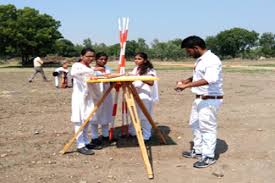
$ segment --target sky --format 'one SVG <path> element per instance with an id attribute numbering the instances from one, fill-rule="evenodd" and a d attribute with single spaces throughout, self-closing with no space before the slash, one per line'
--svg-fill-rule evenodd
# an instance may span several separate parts
<path id="1" fill-rule="evenodd" d="M 0 0 L 0 5 L 13 4 L 19 9 L 26 7 L 30 7 L 49 15 L 61 22 L 61 26 L 59 30 L 65 38 L 70 40 L 75 44 L 82 44 L 84 39 L 90 38 L 93 43 L 104 43 L 108 45 L 119 43 L 118 24 L 118 18 L 126 16 L 130 18 L 129 27 L 128 40 L 137 40 L 139 37 L 145 39 L 147 44 L 151 44 L 154 39 L 161 41 L 166 41 L 178 38 L 182 39 L 191 35 L 196 35 L 204 38 L 217 35 L 219 32 L 236 27 L 244 28 L 250 31 L 254 30 L 259 33 L 270 32 L 275 33 L 275 0 L 229 0 L 225 1 L 219 0 L 198 0 L 196 1 L 172 0 L 81 0 Z"/>

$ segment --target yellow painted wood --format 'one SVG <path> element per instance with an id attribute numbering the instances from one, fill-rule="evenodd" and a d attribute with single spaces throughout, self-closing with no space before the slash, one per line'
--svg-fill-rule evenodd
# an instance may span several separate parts
<path id="1" fill-rule="evenodd" d="M 65 154 L 74 142 L 79 134 L 89 122 L 90 120 L 95 114 L 97 110 L 100 106 L 111 91 L 114 86 L 115 85 L 111 85 L 108 89 L 96 104 L 93 109 L 92 111 L 84 122 L 80 127 L 78 130 L 71 139 L 64 147 L 63 150 L 60 151 L 61 154 Z"/>
<path id="2" fill-rule="evenodd" d="M 139 80 L 144 81 L 150 81 L 159 80 L 159 78 L 151 76 L 119 76 L 121 77 L 109 78 L 101 78 L 103 77 L 98 78 L 94 77 L 93 79 L 86 80 L 86 82 L 91 83 L 108 82 L 114 82 L 131 81 L 135 81 Z"/>
<path id="3" fill-rule="evenodd" d="M 150 114 L 146 108 L 144 104 L 140 98 L 135 88 L 131 82 L 128 86 L 127 86 L 133 95 L 134 98 L 136 102 L 139 106 L 143 113 L 146 117 L 151 125 L 156 131 L 160 139 L 163 144 L 167 144 L 165 139 L 163 135 L 159 129 L 155 124 Z"/>
<path id="4" fill-rule="evenodd" d="M 136 132 L 136 134 L 143 159 L 147 172 L 149 180 L 150 179 L 154 178 L 153 177 L 152 167 L 151 166 L 148 155 L 145 145 L 142 133 L 140 120 L 139 119 L 133 95 L 131 92 L 131 90 L 124 85 L 123 86 L 124 94 L 128 109 L 129 110 L 132 121 L 133 124 Z"/>

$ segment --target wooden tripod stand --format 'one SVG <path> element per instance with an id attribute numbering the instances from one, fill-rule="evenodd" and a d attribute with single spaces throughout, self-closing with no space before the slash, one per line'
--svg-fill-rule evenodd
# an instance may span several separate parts
<path id="1" fill-rule="evenodd" d="M 135 88 L 132 83 L 132 81 L 139 80 L 145 81 L 152 80 L 157 80 L 157 77 L 145 76 L 122 76 L 116 78 L 108 79 L 88 80 L 87 82 L 91 83 L 108 82 L 118 82 L 121 84 L 124 95 L 127 105 L 136 133 L 138 142 L 142 155 L 149 179 L 153 179 L 153 173 L 152 169 L 146 149 L 142 133 L 140 120 L 138 116 L 137 109 L 135 104 L 136 102 L 152 126 L 156 131 L 160 139 L 161 143 L 166 144 L 166 140 L 160 130 L 158 129 L 153 120 L 142 101 L 139 96 Z M 115 83 L 112 83 L 108 90 L 104 93 L 100 100 L 98 101 L 93 110 L 85 121 L 74 135 L 72 139 L 65 145 L 63 149 L 60 153 L 64 154 L 68 150 L 75 140 L 78 135 L 89 122 L 94 115 L 96 111 L 100 106 L 111 91 Z"/>

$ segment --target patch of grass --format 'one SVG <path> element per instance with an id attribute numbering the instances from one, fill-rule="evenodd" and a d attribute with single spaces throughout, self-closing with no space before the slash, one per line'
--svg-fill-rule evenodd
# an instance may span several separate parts
<path id="1" fill-rule="evenodd" d="M 154 68 L 157 70 L 191 70 L 194 68 L 190 67 L 184 67 L 178 66 L 178 67 L 164 66 L 158 66 Z"/>
<path id="2" fill-rule="evenodd" d="M 275 71 L 263 69 L 257 69 L 241 68 L 223 68 L 223 71 L 233 73 L 252 73 L 250 74 L 257 73 L 266 73 L 273 72 Z"/>
<path id="3" fill-rule="evenodd" d="M 275 64 L 260 64 L 256 65 L 252 65 L 252 66 L 261 67 L 275 67 Z"/>

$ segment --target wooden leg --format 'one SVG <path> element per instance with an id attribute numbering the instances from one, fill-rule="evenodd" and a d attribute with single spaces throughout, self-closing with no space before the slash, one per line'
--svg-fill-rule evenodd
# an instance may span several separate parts
<path id="1" fill-rule="evenodd" d="M 142 155 L 149 179 L 151 179 L 153 178 L 153 174 L 152 169 L 148 156 L 144 141 L 141 129 L 141 126 L 139 118 L 137 112 L 134 99 L 130 89 L 123 85 L 122 87 L 124 91 L 124 95 L 130 114 L 132 121 L 133 124 L 136 131 L 136 133 L 139 145 Z"/>
<path id="2" fill-rule="evenodd" d="M 163 135 L 159 129 L 155 124 L 151 116 L 147 110 L 144 104 L 140 98 L 135 88 L 132 84 L 132 83 L 127 86 L 131 91 L 135 100 L 146 117 L 152 126 L 156 131 L 161 141 L 161 143 L 166 144 L 167 144 L 166 140 Z"/>
<path id="3" fill-rule="evenodd" d="M 72 145 L 79 134 L 89 122 L 91 118 L 95 115 L 95 113 L 100 106 L 111 91 L 114 86 L 112 83 L 111 85 L 108 89 L 96 104 L 93 109 L 91 113 L 90 113 L 88 117 L 80 127 L 78 130 L 71 139 L 64 147 L 63 150 L 60 151 L 61 154 L 65 154 L 67 151 L 71 146 Z"/>

